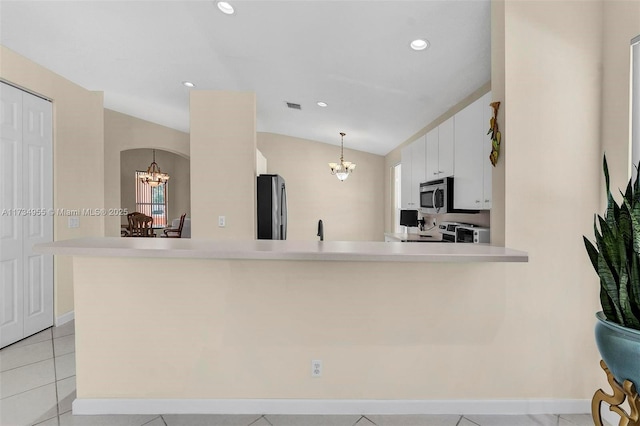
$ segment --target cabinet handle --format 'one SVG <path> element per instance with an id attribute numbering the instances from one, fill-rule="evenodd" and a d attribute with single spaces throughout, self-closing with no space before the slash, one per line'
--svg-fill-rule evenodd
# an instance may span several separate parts
<path id="1" fill-rule="evenodd" d="M 485 199 L 485 202 L 490 202 L 490 200 L 489 199 Z"/>
<path id="2" fill-rule="evenodd" d="M 438 173 L 437 172 L 433 172 L 433 175 L 437 175 Z"/>
<path id="3" fill-rule="evenodd" d="M 479 203 L 480 203 L 480 200 L 477 200 L 474 202 Z"/>

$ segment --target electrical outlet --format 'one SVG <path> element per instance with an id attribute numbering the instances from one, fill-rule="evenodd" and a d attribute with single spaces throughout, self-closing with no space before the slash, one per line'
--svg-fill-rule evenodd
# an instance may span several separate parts
<path id="1" fill-rule="evenodd" d="M 322 360 L 312 360 L 311 363 L 311 376 L 314 377 L 321 377 L 322 375 Z"/>
<path id="2" fill-rule="evenodd" d="M 226 217 L 224 216 L 219 216 L 218 221 L 218 226 L 221 227 L 225 227 L 226 225 Z"/>
<path id="3" fill-rule="evenodd" d="M 79 226 L 79 217 L 75 216 L 71 216 L 69 217 L 68 218 L 68 228 L 78 228 Z"/>

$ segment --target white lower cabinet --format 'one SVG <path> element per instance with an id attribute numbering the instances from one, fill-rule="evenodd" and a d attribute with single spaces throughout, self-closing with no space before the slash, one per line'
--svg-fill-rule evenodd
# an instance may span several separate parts
<path id="1" fill-rule="evenodd" d="M 456 114 L 454 122 L 454 205 L 455 209 L 482 210 L 491 209 L 491 190 L 492 168 L 488 157 L 490 150 L 491 141 L 487 133 L 489 126 L 491 93 L 489 92 L 478 100 Z"/>

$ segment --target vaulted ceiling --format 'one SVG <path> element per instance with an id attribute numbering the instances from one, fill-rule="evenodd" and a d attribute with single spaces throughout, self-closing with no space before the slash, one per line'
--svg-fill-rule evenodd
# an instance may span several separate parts
<path id="1" fill-rule="evenodd" d="M 222 14 L 215 1 L 0 1 L 0 43 L 89 90 L 104 91 L 105 107 L 170 127 L 189 132 L 189 91 L 203 89 L 254 91 L 257 97 L 257 131 L 278 133 L 339 145 L 339 132 L 346 132 L 345 147 L 383 155 L 490 80 L 490 0 L 402 1 L 293 1 L 230 1 L 236 12 L 232 15 Z M 408 43 L 417 38 L 429 40 L 429 49 L 412 51 Z M 301 110 L 287 108 L 287 102 L 301 104 Z M 188 89 L 181 82 L 192 81 L 197 88 Z M 317 101 L 327 102 L 327 108 L 318 107 Z"/>

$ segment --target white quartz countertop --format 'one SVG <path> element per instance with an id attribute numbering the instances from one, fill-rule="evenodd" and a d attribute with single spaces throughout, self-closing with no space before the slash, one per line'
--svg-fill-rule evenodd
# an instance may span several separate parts
<path id="1" fill-rule="evenodd" d="M 304 260 L 335 261 L 378 261 L 401 262 L 528 262 L 528 254 L 522 251 L 485 244 L 457 244 L 449 243 L 409 244 L 398 242 L 340 241 L 242 240 L 210 240 L 167 238 L 144 238 L 97 237 L 65 240 L 35 245 L 35 251 L 47 254 L 76 256 L 109 257 L 178 258 L 205 259 Z"/>

